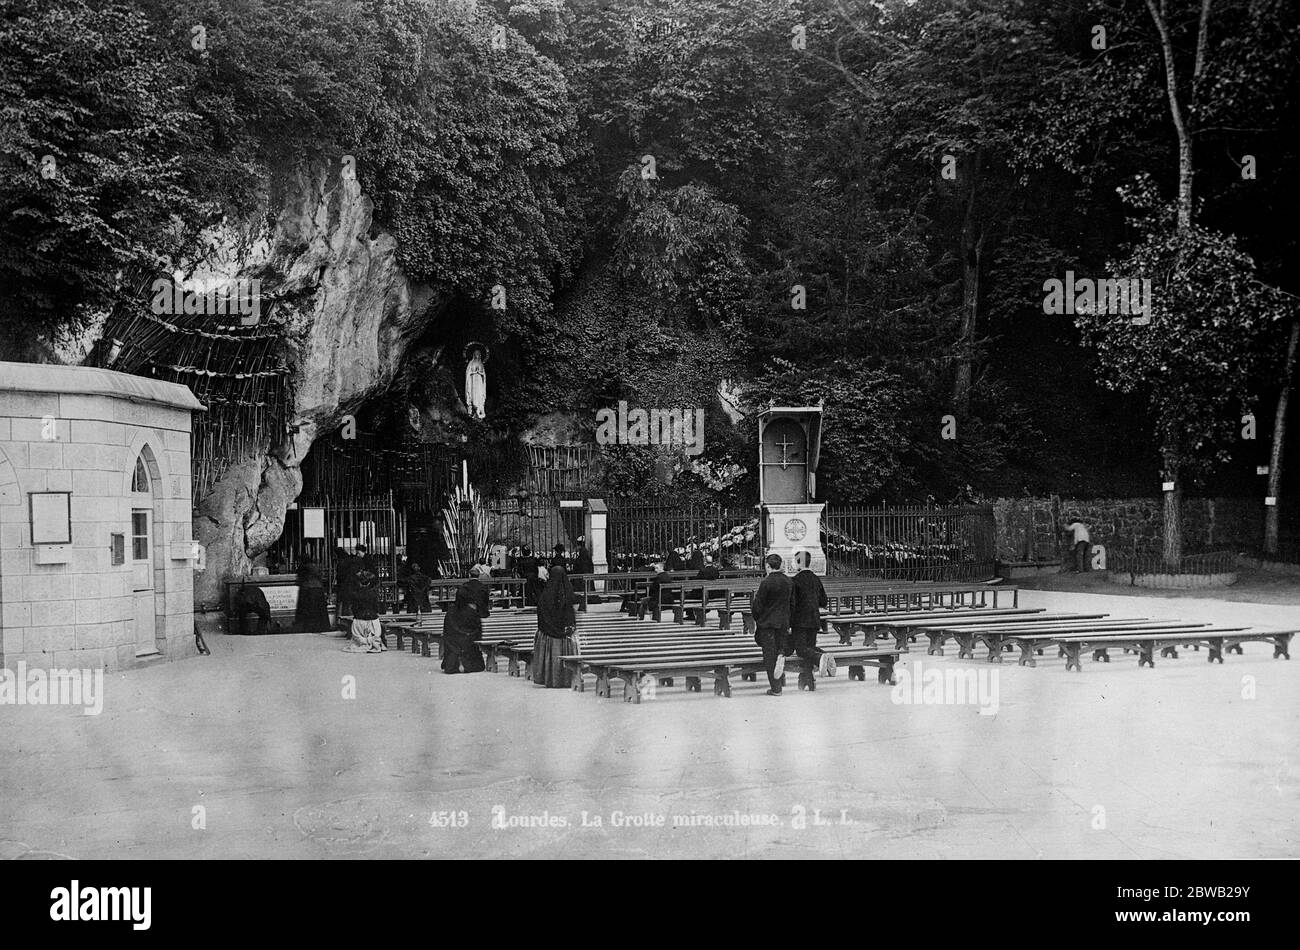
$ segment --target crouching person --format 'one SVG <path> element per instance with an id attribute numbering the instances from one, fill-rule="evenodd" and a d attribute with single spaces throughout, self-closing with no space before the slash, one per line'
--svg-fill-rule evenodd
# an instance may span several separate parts
<path id="1" fill-rule="evenodd" d="M 361 568 L 354 577 L 351 593 L 352 619 L 349 645 L 343 649 L 349 652 L 378 653 L 386 650 L 381 623 L 378 619 L 379 595 L 378 580 L 374 572 Z"/>
<path id="2" fill-rule="evenodd" d="M 442 648 L 442 669 L 444 673 L 471 673 L 485 671 L 485 660 L 476 641 L 482 639 L 482 621 L 471 584 L 481 587 L 476 581 L 470 581 L 458 587 L 454 603 L 444 617 Z"/>

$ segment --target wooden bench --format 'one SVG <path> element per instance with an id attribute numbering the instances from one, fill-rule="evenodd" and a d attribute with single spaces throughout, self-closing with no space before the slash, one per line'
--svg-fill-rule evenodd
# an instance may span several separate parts
<path id="1" fill-rule="evenodd" d="M 899 650 L 907 651 L 909 641 L 914 641 L 917 633 L 940 621 L 936 615 L 940 615 L 944 624 L 987 623 L 1002 619 L 1008 621 L 1081 616 L 1073 614 L 1046 614 L 1042 608 L 968 608 L 956 607 L 883 615 L 878 613 L 864 614 L 836 614 L 822 610 L 822 629 L 834 632 L 842 644 L 852 644 L 853 633 L 863 633 L 865 645 L 879 638 L 893 636 Z"/>
<path id="2" fill-rule="evenodd" d="M 733 670 L 756 677 L 765 670 L 761 650 L 740 636 L 732 636 L 738 643 L 723 647 L 683 648 L 626 653 L 578 654 L 562 658 L 574 673 L 574 689 L 581 691 L 583 687 L 578 685 L 584 672 L 595 673 L 597 696 L 611 696 L 611 684 L 615 679 L 624 682 L 624 701 L 638 703 L 654 683 L 678 675 L 685 676 L 687 691 L 700 692 L 702 679 L 708 675 L 714 678 L 714 695 L 730 697 L 732 688 L 729 680 Z M 877 666 L 879 683 L 894 685 L 893 669 L 899 655 L 897 651 L 883 651 L 875 648 L 831 646 L 826 650 L 835 656 L 837 664 L 848 666 L 849 679 L 865 680 L 865 667 Z M 802 672 L 805 663 L 797 656 L 786 657 L 786 671 Z"/>
<path id="3" fill-rule="evenodd" d="M 968 634 L 975 628 L 1022 624 L 1063 623 L 1101 620 L 1106 614 L 1078 614 L 1072 613 L 1048 614 L 1044 611 L 1014 608 L 1002 610 L 990 608 L 968 608 L 948 611 L 932 611 L 895 617 L 863 616 L 852 621 L 852 629 L 863 631 L 865 640 L 892 635 L 902 650 L 906 642 L 923 633 L 928 639 L 927 655 L 943 655 L 944 644 L 950 639 L 959 643 L 959 659 L 968 656 L 971 638 Z M 828 625 L 835 627 L 844 621 L 832 616 L 827 618 Z"/>

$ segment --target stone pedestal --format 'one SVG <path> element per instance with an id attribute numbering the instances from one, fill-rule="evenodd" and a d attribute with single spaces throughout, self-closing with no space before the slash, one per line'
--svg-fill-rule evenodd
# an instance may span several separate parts
<path id="1" fill-rule="evenodd" d="M 821 517 L 824 503 L 792 503 L 788 504 L 767 504 L 763 506 L 766 523 L 767 555 L 777 554 L 782 557 L 784 570 L 792 575 L 795 571 L 794 556 L 798 551 L 807 551 L 811 556 L 811 568 L 814 573 L 824 576 L 827 572 L 827 561 L 821 542 Z"/>

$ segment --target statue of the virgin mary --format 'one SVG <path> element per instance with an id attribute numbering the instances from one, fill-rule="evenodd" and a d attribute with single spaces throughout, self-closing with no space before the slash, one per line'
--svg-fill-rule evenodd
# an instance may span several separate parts
<path id="1" fill-rule="evenodd" d="M 485 363 L 488 357 L 487 347 L 476 342 L 472 342 L 465 347 L 465 355 L 468 360 L 465 378 L 465 400 L 468 411 L 473 416 L 480 419 L 485 418 L 486 382 L 486 374 Z"/>

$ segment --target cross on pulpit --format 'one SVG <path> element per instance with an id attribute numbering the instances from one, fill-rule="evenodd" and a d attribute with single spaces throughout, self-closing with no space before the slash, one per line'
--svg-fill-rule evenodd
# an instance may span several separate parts
<path id="1" fill-rule="evenodd" d="M 799 443 L 789 439 L 787 434 L 781 441 L 773 443 L 782 449 L 782 456 L 780 464 L 783 470 L 788 469 L 790 463 L 789 452 L 788 450 Z"/>

